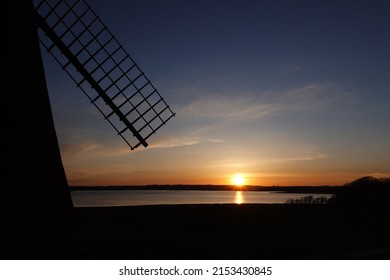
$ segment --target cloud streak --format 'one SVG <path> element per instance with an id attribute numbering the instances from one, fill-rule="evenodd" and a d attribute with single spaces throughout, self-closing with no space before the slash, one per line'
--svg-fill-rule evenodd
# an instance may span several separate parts
<path id="1" fill-rule="evenodd" d="M 62 155 L 64 158 L 73 160 L 77 160 L 77 158 L 84 156 L 88 153 L 95 152 L 102 146 L 97 143 L 92 142 L 88 141 L 85 141 L 85 139 L 78 139 L 71 142 L 70 141 L 61 145 L 61 149 Z"/>
<path id="2" fill-rule="evenodd" d="M 201 142 L 200 138 L 199 137 L 191 136 L 176 136 L 178 137 L 174 137 L 159 139 L 154 141 L 150 144 L 150 148 L 171 148 L 178 147 L 195 145 Z"/>
<path id="3" fill-rule="evenodd" d="M 187 146 L 191 146 L 202 143 L 206 142 L 211 143 L 225 143 L 226 141 L 219 139 L 212 139 L 199 136 L 195 136 L 189 135 L 183 134 L 185 135 L 176 135 L 155 140 L 150 144 L 149 148 L 174 148 Z"/>
<path id="4" fill-rule="evenodd" d="M 313 84 L 290 90 L 278 92 L 269 92 L 261 94 L 240 94 L 233 96 L 220 95 L 216 94 L 202 97 L 183 107 L 177 114 L 188 117 L 218 119 L 245 121 L 257 120 L 277 114 L 292 112 L 316 110 L 327 108 L 333 106 L 338 102 L 343 103 L 351 96 L 347 93 L 330 85 Z"/>

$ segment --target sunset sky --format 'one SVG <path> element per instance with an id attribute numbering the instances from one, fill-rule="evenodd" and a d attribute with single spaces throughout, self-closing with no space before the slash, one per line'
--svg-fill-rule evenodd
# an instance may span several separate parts
<path id="1" fill-rule="evenodd" d="M 132 151 L 103 118 L 50 56 L 43 52 L 46 75 L 63 161 L 70 185 L 206 184 L 232 184 L 235 174 L 241 174 L 247 185 L 332 185 L 343 184 L 363 176 L 390 177 L 390 1 L 367 0 L 361 1 L 326 0 L 322 1 L 202 0 L 191 1 L 153 0 L 134 1 L 124 0 L 88 0 L 91 6 L 154 84 L 177 115 L 148 140 L 150 146 Z"/>

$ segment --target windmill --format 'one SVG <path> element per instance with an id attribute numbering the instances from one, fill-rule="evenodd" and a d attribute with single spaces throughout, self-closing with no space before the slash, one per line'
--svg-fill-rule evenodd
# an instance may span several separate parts
<path id="1" fill-rule="evenodd" d="M 37 240 L 43 241 L 48 237 L 52 237 L 52 221 L 60 223 L 71 212 L 72 206 L 66 177 L 62 163 L 49 100 L 40 50 L 39 42 L 54 58 L 90 101 L 132 150 L 141 146 L 148 147 L 147 140 L 175 115 L 156 88 L 88 4 L 83 0 L 42 0 L 34 6 L 33 0 L 15 0 L 6 2 L 6 13 L 2 33 L 7 40 L 1 59 L 1 78 L 4 91 L 2 95 L 4 107 L 3 126 L 9 128 L 3 140 L 4 154 L 1 167 L 4 184 L 3 193 L 7 200 L 3 205 L 8 214 L 6 226 L 9 237 L 15 241 L 14 247 L 24 251 L 24 258 L 35 250 L 44 250 Z M 31 234 L 33 228 L 36 233 L 29 238 L 26 233 Z M 21 254 L 13 249 L 7 253 Z"/>

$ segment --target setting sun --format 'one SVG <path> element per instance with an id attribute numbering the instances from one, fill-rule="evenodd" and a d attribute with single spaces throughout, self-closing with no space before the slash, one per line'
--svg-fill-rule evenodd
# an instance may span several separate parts
<path id="1" fill-rule="evenodd" d="M 240 174 L 235 174 L 232 179 L 233 184 L 236 186 L 243 186 L 245 183 L 245 178 Z"/>

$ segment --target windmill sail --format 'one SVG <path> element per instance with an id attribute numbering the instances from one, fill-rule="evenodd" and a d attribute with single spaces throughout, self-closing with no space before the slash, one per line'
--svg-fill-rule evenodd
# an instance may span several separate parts
<path id="1" fill-rule="evenodd" d="M 68 74 L 76 84 L 80 88 L 129 146 L 133 150 L 141 145 L 148 147 L 146 140 L 175 115 L 171 109 L 148 78 L 86 2 L 81 0 L 57 1 L 43 0 L 36 7 L 37 24 L 46 36 L 39 36 L 42 44 Z"/>

